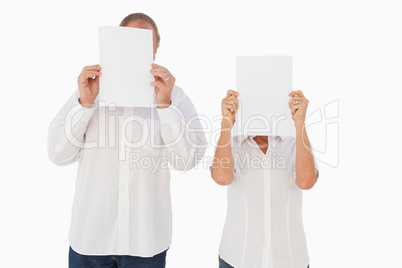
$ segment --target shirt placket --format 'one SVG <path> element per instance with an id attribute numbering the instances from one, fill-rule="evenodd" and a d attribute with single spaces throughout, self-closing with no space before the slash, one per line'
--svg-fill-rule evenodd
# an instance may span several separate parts
<path id="1" fill-rule="evenodd" d="M 127 142 L 131 141 L 132 135 L 132 126 L 127 125 L 123 122 L 119 122 L 122 127 L 119 132 L 120 133 L 119 142 L 120 140 L 119 149 L 119 163 L 118 202 L 118 236 L 119 254 L 128 255 L 129 251 L 129 189 L 130 167 L 130 146 L 126 146 L 125 140 Z M 126 118 L 133 115 L 133 108 L 129 107 L 124 107 L 124 120 L 131 121 Z M 130 140 L 129 140 L 125 137 L 130 137 Z"/>
<path id="2" fill-rule="evenodd" d="M 271 255 L 272 246 L 271 242 L 272 238 L 272 222 L 271 224 L 272 216 L 272 211 L 271 188 L 271 168 L 263 168 L 263 188 L 264 194 L 263 192 L 264 206 L 264 245 L 262 263 L 262 267 L 270 267 L 270 264 L 272 264 Z M 264 157 L 263 161 L 269 161 L 269 156 L 272 148 L 271 144 L 271 140 L 269 140 L 269 144 L 266 155 L 262 156 Z M 262 162 L 265 163 L 267 162 Z"/>

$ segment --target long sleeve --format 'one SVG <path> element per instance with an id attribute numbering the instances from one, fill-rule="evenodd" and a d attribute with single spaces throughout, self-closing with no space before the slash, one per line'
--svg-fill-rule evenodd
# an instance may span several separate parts
<path id="1" fill-rule="evenodd" d="M 78 88 L 51 122 L 49 126 L 47 142 L 48 156 L 51 161 L 57 165 L 67 165 L 78 161 L 81 157 L 84 146 L 86 129 L 89 121 L 97 106 L 95 103 L 91 108 L 82 107 L 78 101 L 79 95 Z"/>
<path id="2" fill-rule="evenodd" d="M 169 153 L 168 157 L 171 165 L 176 170 L 184 171 L 195 167 L 198 162 L 203 158 L 207 145 L 205 134 L 202 128 L 201 122 L 191 101 L 180 87 L 175 86 L 174 91 L 176 91 L 172 97 L 172 104 L 167 108 L 161 109 L 157 108 L 161 126 L 161 135 Z"/>

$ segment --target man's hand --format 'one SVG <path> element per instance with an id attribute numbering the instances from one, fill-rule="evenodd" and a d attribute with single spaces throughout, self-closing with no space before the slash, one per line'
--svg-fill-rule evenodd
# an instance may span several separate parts
<path id="1" fill-rule="evenodd" d="M 154 63 L 151 65 L 152 69 L 150 70 L 154 77 L 156 81 L 151 82 L 151 85 L 155 86 L 155 97 L 158 108 L 166 108 L 170 106 L 171 102 L 171 96 L 174 84 L 175 84 L 175 77 L 165 68 Z"/>
<path id="2" fill-rule="evenodd" d="M 79 103 L 84 107 L 91 107 L 93 103 L 99 92 L 99 77 L 101 74 L 101 69 L 100 65 L 93 65 L 91 66 L 85 66 L 82 71 L 78 77 L 77 81 L 80 94 Z"/>
<path id="3" fill-rule="evenodd" d="M 299 124 L 299 123 L 303 124 L 305 120 L 307 108 L 309 103 L 308 98 L 307 100 L 301 90 L 297 91 L 293 91 L 288 95 L 293 98 L 289 101 L 289 107 L 291 110 L 292 117 L 294 121 L 295 124 Z"/>
<path id="4" fill-rule="evenodd" d="M 221 106 L 222 114 L 223 118 L 222 120 L 222 124 L 227 127 L 232 128 L 236 120 L 236 113 L 239 107 L 239 106 L 237 98 L 240 94 L 236 91 L 229 90 L 228 89 L 226 98 L 222 99 Z"/>

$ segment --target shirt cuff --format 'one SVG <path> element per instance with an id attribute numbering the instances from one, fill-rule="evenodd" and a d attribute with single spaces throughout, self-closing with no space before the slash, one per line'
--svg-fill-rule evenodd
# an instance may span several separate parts
<path id="1" fill-rule="evenodd" d="M 180 122 L 180 117 L 177 111 L 173 109 L 171 105 L 169 107 L 165 108 L 158 108 L 156 109 L 158 113 L 158 114 L 161 124 L 175 124 L 178 122 Z"/>
<path id="2" fill-rule="evenodd" d="M 86 123 L 88 123 L 93 114 L 97 107 L 97 106 L 94 102 L 91 107 L 83 107 L 79 102 L 77 98 L 73 104 L 73 107 L 69 110 L 66 116 L 66 118 L 72 118 L 72 125 L 74 125 L 79 122 Z"/>

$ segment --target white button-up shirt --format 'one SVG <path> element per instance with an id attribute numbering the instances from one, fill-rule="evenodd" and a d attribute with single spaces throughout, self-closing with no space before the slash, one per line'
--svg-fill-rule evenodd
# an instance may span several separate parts
<path id="1" fill-rule="evenodd" d="M 235 176 L 233 181 L 228 187 L 228 210 L 220 245 L 220 257 L 235 268 L 307 268 L 309 261 L 302 219 L 302 190 L 296 185 L 295 180 L 296 175 L 295 171 L 296 141 L 294 137 L 282 136 L 268 136 L 269 145 L 266 154 L 261 151 L 252 136 L 234 136 L 232 146 L 234 161 Z M 318 164 L 316 168 L 318 173 Z"/>
<path id="2" fill-rule="evenodd" d="M 203 157 L 207 142 L 195 109 L 192 103 L 180 87 L 174 86 L 172 93 L 172 103 L 168 108 L 160 109 L 155 106 L 146 108 L 109 107 L 100 105 L 97 97 L 91 109 L 83 107 L 78 103 L 79 93 L 77 89 L 50 124 L 48 136 L 48 154 L 51 161 L 60 166 L 79 162 L 69 235 L 69 242 L 72 248 L 79 253 L 87 255 L 127 255 L 149 257 L 164 251 L 170 246 L 172 233 L 172 219 L 170 189 L 170 166 L 178 170 L 189 170 Z"/>

